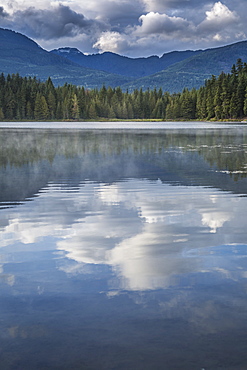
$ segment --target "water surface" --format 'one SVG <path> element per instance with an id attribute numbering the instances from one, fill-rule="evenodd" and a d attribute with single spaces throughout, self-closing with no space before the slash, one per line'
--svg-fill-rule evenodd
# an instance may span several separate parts
<path id="1" fill-rule="evenodd" d="M 212 126 L 205 128 L 175 127 L 153 130 L 99 129 L 11 129 L 0 129 L 0 176 L 1 182 L 0 205 L 0 354 L 2 369 L 241 369 L 247 368 L 246 336 L 247 324 L 246 296 L 247 282 L 247 231 L 246 227 L 247 205 L 247 132 L 244 126 Z"/>

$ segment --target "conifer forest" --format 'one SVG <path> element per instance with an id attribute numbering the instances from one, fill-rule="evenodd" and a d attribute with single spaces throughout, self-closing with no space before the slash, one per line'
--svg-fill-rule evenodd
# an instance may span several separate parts
<path id="1" fill-rule="evenodd" d="M 0 121 L 16 120 L 21 121 L 28 120 L 33 121 L 66 120 L 133 119 L 189 120 L 221 120 L 240 119 L 247 116 L 247 64 L 238 59 L 232 67 L 231 73 L 221 73 L 218 77 L 213 76 L 205 82 L 205 86 L 191 90 L 185 89 L 180 93 L 171 94 L 160 89 L 125 91 L 120 88 L 103 87 L 99 89 L 88 90 L 84 87 L 68 84 L 61 86 L 55 87 L 49 77 L 44 83 L 33 77 L 22 77 L 18 74 L 8 75 L 0 74 Z"/>

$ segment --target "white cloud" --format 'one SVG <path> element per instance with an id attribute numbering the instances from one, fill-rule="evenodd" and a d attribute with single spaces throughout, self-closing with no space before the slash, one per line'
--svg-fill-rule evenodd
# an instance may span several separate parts
<path id="1" fill-rule="evenodd" d="M 140 22 L 141 20 L 142 24 L 140 28 L 141 29 L 141 33 L 148 34 L 167 34 L 167 35 L 171 34 L 171 35 L 178 32 L 182 34 L 185 28 L 186 29 L 191 27 L 191 23 L 187 21 L 187 20 L 180 17 L 170 17 L 166 14 L 161 14 L 152 12 L 147 14 L 140 17 Z"/>
<path id="2" fill-rule="evenodd" d="M 211 10 L 206 12 L 206 17 L 205 19 L 198 27 L 199 32 L 208 32 L 212 35 L 212 32 L 219 32 L 227 30 L 227 28 L 232 26 L 233 25 L 237 25 L 239 21 L 239 17 L 225 5 L 220 2 L 216 2 L 218 3 L 215 3 Z"/>
<path id="3" fill-rule="evenodd" d="M 129 46 L 129 41 L 127 36 L 124 34 L 120 34 L 119 32 L 111 31 L 106 31 L 101 34 L 98 39 L 97 42 L 94 43 L 93 48 L 99 49 L 100 51 L 104 52 L 108 51 L 117 53 L 121 54 L 123 50 L 124 51 L 128 50 L 130 45 Z"/>
<path id="4" fill-rule="evenodd" d="M 238 19 L 234 13 L 228 9 L 228 7 L 220 2 L 216 2 L 211 10 L 206 12 L 206 21 L 214 22 L 215 21 L 219 21 L 220 23 L 223 21 L 227 22 Z"/>
<path id="5" fill-rule="evenodd" d="M 143 34 L 150 35 L 154 34 L 163 35 L 169 37 L 182 37 L 186 31 L 186 34 L 190 33 L 193 28 L 192 23 L 187 21 L 187 20 L 180 17 L 170 17 L 166 14 L 162 14 L 151 12 L 141 16 L 140 20 L 143 24 L 137 28 L 137 33 L 141 35 Z"/>
<path id="6" fill-rule="evenodd" d="M 228 213 L 220 212 L 214 211 L 216 212 L 210 213 L 210 212 L 202 214 L 202 224 L 209 227 L 211 233 L 216 233 L 217 231 L 217 229 L 221 228 L 224 224 L 226 222 L 230 220 L 231 219 L 231 215 Z"/>
<path id="7" fill-rule="evenodd" d="M 112 185 L 88 183 L 80 187 L 77 192 L 63 193 L 63 200 L 61 204 L 59 187 L 50 186 L 33 201 L 6 211 L 8 225 L 1 227 L 1 247 L 11 247 L 11 253 L 16 250 L 20 251 L 32 250 L 35 244 L 35 250 L 58 250 L 78 264 L 78 268 L 72 268 L 75 271 L 84 273 L 80 266 L 87 264 L 103 264 L 111 266 L 118 276 L 121 288 L 132 290 L 140 290 L 164 288 L 176 283 L 176 278 L 184 274 L 202 271 L 213 271 L 215 262 L 210 257 L 216 247 L 226 244 L 246 242 L 246 235 L 235 231 L 244 228 L 245 218 L 239 219 L 239 214 L 246 211 L 246 203 L 243 197 L 241 203 L 235 202 L 235 196 L 208 188 L 175 186 L 144 180 L 131 180 Z M 229 261 L 222 258 L 222 270 L 227 271 Z M 64 266 L 62 270 L 72 272 Z"/>
<path id="8" fill-rule="evenodd" d="M 10 28 L 23 33 L 32 38 L 42 46 L 49 49 L 65 46 L 78 47 L 81 51 L 89 53 L 97 51 L 110 51 L 135 57 L 139 56 L 160 55 L 168 51 L 214 47 L 241 40 L 245 38 L 245 22 L 247 11 L 243 0 L 238 0 L 233 3 L 229 0 L 213 2 L 206 0 L 124 0 L 120 1 L 114 0 L 94 0 L 82 4 L 79 0 L 65 1 L 39 1 L 35 2 L 19 0 L 13 1 L 4 0 L 1 4 L 0 11 L 0 26 Z"/>
<path id="9" fill-rule="evenodd" d="M 231 11 L 228 7 L 220 2 L 216 2 L 209 10 L 201 10 L 200 15 L 192 17 L 189 11 L 183 16 L 178 16 L 153 11 L 140 15 L 139 20 L 139 25 L 130 26 L 118 32 L 108 31 L 102 34 L 93 46 L 101 51 L 111 51 L 124 54 L 131 53 L 135 55 L 143 54 L 143 50 L 148 51 L 147 55 L 152 54 L 151 50 L 156 49 L 156 54 L 163 54 L 167 49 L 171 49 L 175 50 L 187 48 L 195 49 L 197 45 L 200 48 L 204 48 L 221 45 L 224 43 L 229 43 L 244 38 L 244 35 L 239 24 L 240 18 L 235 11 Z M 148 2 L 150 8 L 153 3 Z M 173 48 L 171 45 L 177 45 Z"/>

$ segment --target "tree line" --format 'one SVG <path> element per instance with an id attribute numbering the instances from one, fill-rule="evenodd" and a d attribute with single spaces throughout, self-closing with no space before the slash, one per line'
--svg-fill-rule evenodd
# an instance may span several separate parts
<path id="1" fill-rule="evenodd" d="M 38 120 L 42 121 L 51 120 L 80 120 L 115 119 L 151 119 L 174 120 L 189 120 L 193 119 L 212 120 L 238 119 L 247 116 L 247 64 L 238 59 L 232 67 L 231 73 L 221 73 L 218 77 L 214 76 L 207 80 L 202 88 L 189 90 L 185 89 L 180 93 L 171 94 L 157 89 L 144 91 L 140 89 L 132 92 L 124 91 L 119 87 L 113 88 L 104 86 L 100 89 L 87 90 L 83 87 L 67 84 L 55 88 L 50 77 L 47 81 L 42 82 L 34 77 L 22 77 L 18 74 L 6 75 L 0 74 L 0 120 Z"/>

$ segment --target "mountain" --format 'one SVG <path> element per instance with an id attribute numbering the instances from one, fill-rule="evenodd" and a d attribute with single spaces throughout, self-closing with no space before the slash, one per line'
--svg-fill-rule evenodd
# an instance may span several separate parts
<path id="1" fill-rule="evenodd" d="M 191 89 L 192 88 L 198 88 L 204 84 L 205 80 L 209 78 L 213 75 L 218 75 L 222 72 L 229 73 L 233 64 L 235 64 L 238 58 L 241 58 L 243 62 L 247 62 L 247 40 L 233 44 L 213 49 L 208 49 L 196 55 L 190 57 L 180 62 L 173 64 L 164 70 L 152 75 L 130 82 L 123 87 L 130 90 L 143 88 L 145 90 L 148 88 L 152 89 L 161 87 L 164 91 L 175 92 L 181 91 L 185 88 Z"/>
<path id="2" fill-rule="evenodd" d="M 101 86 L 104 84 L 107 86 L 118 86 L 131 80 L 126 77 L 118 76 L 105 72 L 83 67 L 69 60 L 58 55 L 53 54 L 41 48 L 37 43 L 25 36 L 19 33 L 13 31 L 0 28 L 0 48 L 1 52 L 0 57 L 0 72 L 7 74 L 18 73 L 22 76 L 36 76 L 41 80 L 45 80 L 50 76 L 55 85 L 62 85 L 67 82 L 78 85 L 82 85 L 88 88 L 93 88 Z"/>
<path id="3" fill-rule="evenodd" d="M 190 57 L 201 53 L 201 50 L 193 51 L 189 50 L 185 51 L 175 51 L 165 54 L 161 57 L 156 56 L 152 56 L 145 58 L 131 58 L 113 53 L 109 52 L 105 52 L 101 54 L 84 55 L 79 49 L 66 47 L 52 50 L 51 53 L 61 56 L 84 67 L 105 71 L 105 72 L 117 74 L 134 78 L 138 78 L 150 75 L 165 69 L 174 64 Z"/>
<path id="4" fill-rule="evenodd" d="M 41 80 L 45 80 L 50 76 L 55 86 L 67 83 L 83 86 L 89 89 L 100 88 L 104 85 L 113 87 L 120 86 L 123 90 L 146 89 L 160 88 L 171 93 L 181 91 L 185 88 L 198 88 L 204 84 L 205 80 L 213 75 L 219 75 L 222 71 L 230 72 L 233 64 L 240 58 L 247 63 L 247 40 L 222 47 L 212 49 L 191 51 L 176 51 L 165 54 L 161 57 L 153 56 L 146 58 L 131 58 L 108 52 L 101 54 L 86 55 L 74 48 L 62 48 L 53 50 L 49 52 L 43 49 L 36 42 L 21 34 L 13 31 L 0 28 L 0 73 L 9 74 L 18 73 L 23 76 L 36 76 Z"/>

